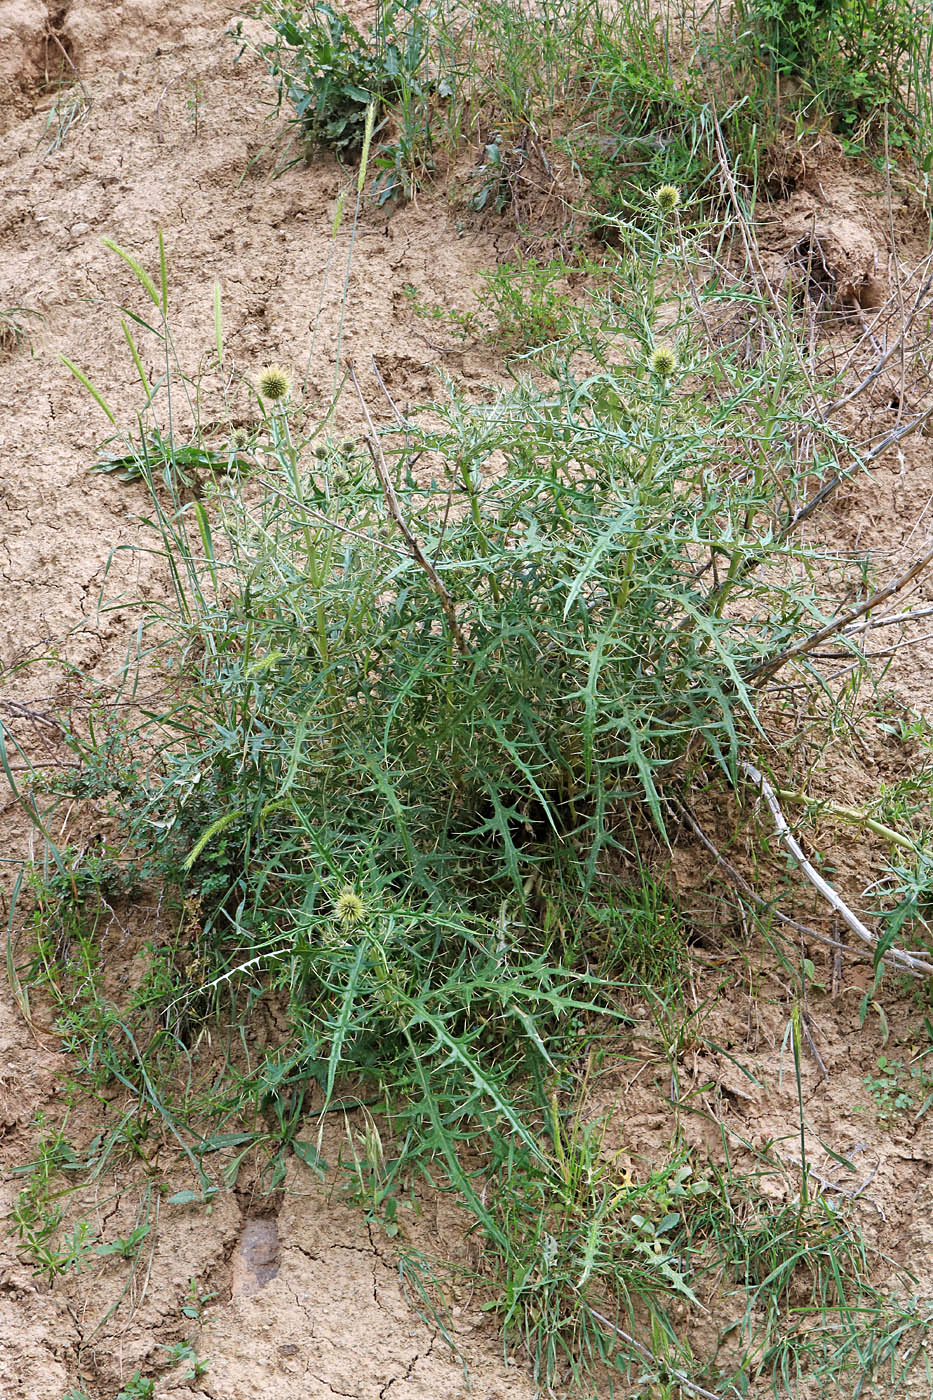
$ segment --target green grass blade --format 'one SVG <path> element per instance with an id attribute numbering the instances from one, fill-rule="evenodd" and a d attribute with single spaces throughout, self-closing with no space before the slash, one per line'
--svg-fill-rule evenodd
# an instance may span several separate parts
<path id="1" fill-rule="evenodd" d="M 164 314 L 163 301 L 152 280 L 142 267 L 138 260 L 113 240 L 105 237 L 101 240 L 104 246 L 121 258 L 134 274 L 142 287 L 157 308 Z"/>
<path id="2" fill-rule="evenodd" d="M 116 426 L 117 419 L 103 397 L 89 379 L 68 357 L 61 355 L 61 360 L 65 365 L 91 395 L 105 413 L 109 420 Z"/>

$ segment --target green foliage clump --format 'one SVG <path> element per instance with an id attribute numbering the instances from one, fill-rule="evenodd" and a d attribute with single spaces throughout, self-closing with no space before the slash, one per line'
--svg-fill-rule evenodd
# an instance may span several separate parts
<path id="1" fill-rule="evenodd" d="M 473 905 L 472 862 L 484 862 L 477 896 L 517 899 L 540 865 L 555 861 L 587 890 L 604 854 L 617 845 L 618 814 L 643 808 L 664 829 L 664 787 L 705 752 L 729 776 L 755 708 L 747 678 L 763 658 L 780 650 L 820 603 L 800 582 L 791 592 L 765 579 L 761 563 L 781 556 L 782 508 L 796 469 L 786 426 L 795 388 L 777 411 L 749 412 L 749 373 L 728 359 L 665 379 L 652 374 L 650 343 L 583 376 L 564 358 L 544 388 L 524 383 L 483 408 L 451 397 L 435 406 L 433 426 L 410 422 L 380 443 L 398 507 L 430 568 L 384 531 L 380 498 L 366 465 L 307 458 L 283 414 L 273 420 L 275 459 L 264 475 L 264 495 L 246 509 L 236 481 L 220 482 L 211 496 L 212 530 L 226 540 L 223 560 L 198 561 L 204 540 L 190 535 L 187 508 L 162 521 L 178 584 L 179 654 L 196 663 L 193 698 L 175 718 L 192 736 L 183 753 L 169 751 L 132 812 L 134 838 L 194 876 L 219 907 L 262 926 L 264 903 L 310 841 L 337 841 L 341 863 L 441 907 Z M 414 476 L 416 458 L 432 463 L 432 480 Z M 688 365 L 693 357 L 685 325 L 680 354 Z M 714 372 L 719 396 L 706 391 Z"/>
<path id="2" fill-rule="evenodd" d="M 877 1073 L 866 1077 L 865 1085 L 875 1105 L 879 1121 L 888 1127 L 909 1117 L 916 1121 L 926 1113 L 933 1102 L 933 1074 L 926 1061 L 930 1054 L 929 1048 L 908 1065 L 887 1055 L 877 1057 Z"/>
<path id="3" fill-rule="evenodd" d="M 267 22 L 272 37 L 256 44 L 278 86 L 278 101 L 288 100 L 310 141 L 349 155 L 360 149 L 367 107 L 374 102 L 392 131 L 373 151 L 379 174 L 372 188 L 378 203 L 409 193 L 435 165 L 431 154 L 440 136 L 451 159 L 462 149 L 465 136 L 477 143 L 478 159 L 465 196 L 471 209 L 504 212 L 531 230 L 538 222 L 536 187 L 564 195 L 561 222 L 575 225 L 581 212 L 611 238 L 614 220 L 629 217 L 639 195 L 665 183 L 691 188 L 695 213 L 728 197 L 723 162 L 746 189 L 758 190 L 762 153 L 793 123 L 797 134 L 831 125 L 851 148 L 904 148 L 929 177 L 928 135 L 933 123 L 933 27 L 928 0 L 916 14 L 902 2 L 880 6 L 864 0 L 748 0 L 734 8 L 716 5 L 702 23 L 684 13 L 662 15 L 643 2 L 614 9 L 594 0 L 549 0 L 522 10 L 510 0 L 473 0 L 465 7 L 438 3 L 423 11 L 414 0 L 397 0 L 380 11 L 372 33 L 360 33 L 345 13 L 322 4 L 259 0 L 252 12 Z"/>
<path id="4" fill-rule="evenodd" d="M 372 33 L 363 34 L 345 13 L 317 0 L 297 5 L 283 4 L 278 0 L 261 0 L 254 12 L 269 22 L 273 37 L 256 45 L 278 86 L 278 105 L 287 98 L 308 141 L 349 157 L 358 153 L 363 145 L 367 111 L 373 103 L 378 115 L 386 104 L 423 99 L 425 89 L 428 54 L 429 22 L 421 13 L 418 0 L 395 0 L 380 8 Z M 239 21 L 233 35 L 246 46 Z"/>
<path id="5" fill-rule="evenodd" d="M 859 144 L 884 137 L 889 146 L 913 146 L 929 119 L 933 89 L 931 61 L 933 54 L 933 13 L 925 3 L 918 11 L 899 2 L 880 6 L 863 0 L 753 0 L 744 7 L 751 43 L 761 45 L 776 77 L 791 80 L 791 100 L 801 109 L 815 109 L 847 139 Z"/>

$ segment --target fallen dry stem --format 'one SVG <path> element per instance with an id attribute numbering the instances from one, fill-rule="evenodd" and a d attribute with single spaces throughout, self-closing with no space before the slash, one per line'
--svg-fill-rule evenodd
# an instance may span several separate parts
<path id="1" fill-rule="evenodd" d="M 785 539 L 801 524 L 809 518 L 847 478 L 847 473 L 835 472 L 803 507 L 797 511 L 783 532 L 781 538 Z M 877 459 L 886 450 L 921 428 L 930 419 L 933 409 L 928 409 L 908 422 L 895 429 L 861 459 L 861 466 L 866 466 Z"/>
<path id="2" fill-rule="evenodd" d="M 760 663 L 749 672 L 747 679 L 752 680 L 771 677 L 788 662 L 808 653 L 831 637 L 845 631 L 851 624 L 896 594 L 909 582 L 919 575 L 933 560 L 933 546 L 916 560 L 907 571 L 873 594 L 860 605 L 777 655 Z"/>
<path id="3" fill-rule="evenodd" d="M 590 1307 L 589 1311 L 596 1320 L 634 1349 L 642 1358 L 656 1365 L 658 1360 L 653 1352 L 594 1308 Z M 691 1380 L 685 1373 L 676 1368 L 670 1368 L 670 1374 L 677 1382 L 679 1386 L 704 1400 L 721 1400 L 720 1396 L 713 1392 L 707 1390 Z"/>
<path id="4" fill-rule="evenodd" d="M 851 930 L 868 946 L 877 949 L 880 941 L 848 907 L 835 890 L 819 873 L 807 858 L 802 848 L 793 835 L 787 822 L 772 786 L 760 771 L 746 759 L 740 765 L 740 771 L 760 793 L 768 807 L 781 841 L 812 885 Z M 915 976 L 933 973 L 933 963 L 923 956 L 904 950 L 892 947 L 885 952 L 892 962 Z"/>
<path id="5" fill-rule="evenodd" d="M 786 926 L 804 937 L 818 941 L 832 948 L 839 954 L 858 959 L 870 958 L 872 954 L 865 948 L 858 946 L 850 946 L 794 919 L 775 907 L 773 903 L 759 895 L 736 867 L 725 858 L 700 825 L 691 811 L 684 803 L 678 803 L 678 807 L 698 839 L 735 886 L 760 912 L 773 916 Z"/>
<path id="6" fill-rule="evenodd" d="M 933 606 L 908 611 L 884 616 L 877 619 L 871 619 L 846 628 L 845 635 L 852 635 L 870 629 L 910 623 L 933 615 Z"/>
<path id="7" fill-rule="evenodd" d="M 923 282 L 905 319 L 899 334 L 866 376 L 852 389 L 829 405 L 826 413 L 834 413 L 857 398 L 878 379 L 891 359 L 903 350 L 907 335 L 920 311 L 923 302 L 933 285 L 933 275 Z M 875 325 L 883 315 L 887 308 L 882 308 L 875 320 Z"/>

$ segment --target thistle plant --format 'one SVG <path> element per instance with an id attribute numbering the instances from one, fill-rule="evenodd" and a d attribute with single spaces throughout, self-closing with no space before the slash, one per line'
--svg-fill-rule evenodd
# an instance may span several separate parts
<path id="1" fill-rule="evenodd" d="M 618 1223 L 615 1185 L 600 1206 L 592 1151 L 566 1138 L 559 1109 L 587 1052 L 586 1026 L 623 1016 L 612 964 L 595 973 L 586 917 L 641 830 L 666 840 L 672 807 L 697 779 L 733 781 L 758 724 L 754 677 L 823 610 L 829 563 L 794 540 L 792 510 L 813 474 L 844 466 L 843 450 L 769 305 L 740 290 L 739 338 L 730 342 L 722 288 L 700 317 L 678 258 L 700 258 L 654 220 L 618 252 L 598 312 L 524 377 L 473 402 L 452 384 L 429 409 L 378 432 L 359 390 L 368 457 L 329 436 L 334 411 L 292 401 L 287 373 L 273 364 L 256 376 L 267 442 L 249 485 L 219 473 L 194 501 L 164 498 L 149 470 L 151 549 L 164 557 L 175 601 L 141 619 L 138 662 L 87 740 L 70 727 L 83 797 L 107 796 L 130 857 L 188 909 L 196 898 L 201 986 L 172 985 L 171 1017 L 210 1004 L 239 1026 L 261 995 L 280 999 L 289 1032 L 237 1078 L 237 1094 L 278 1122 L 276 1149 L 297 1136 L 305 1094 L 327 1109 L 347 1085 L 370 1085 L 399 1147 L 386 1190 L 415 1173 L 448 1180 L 506 1273 L 499 1302 L 516 1335 L 535 1335 L 541 1297 L 554 1314 L 539 1361 L 542 1384 L 555 1384 L 571 1337 L 623 1373 L 653 1356 L 628 1336 L 645 1318 L 667 1361 L 688 1362 L 665 1309 L 671 1287 L 691 1303 L 682 1226 Z M 173 684 L 130 725 L 122 701 L 161 654 Z M 517 1239 L 547 1248 L 554 1286 L 537 1290 L 515 1263 Z M 521 1176 L 535 1205 L 532 1217 L 495 1205 L 495 1182 Z M 125 1012 L 135 1046 L 152 1023 L 151 998 Z M 749 314 L 762 318 L 761 357 L 750 366 L 745 352 Z M 797 430 L 812 444 L 803 467 L 794 444 Z M 158 439 L 171 460 L 171 427 Z"/>

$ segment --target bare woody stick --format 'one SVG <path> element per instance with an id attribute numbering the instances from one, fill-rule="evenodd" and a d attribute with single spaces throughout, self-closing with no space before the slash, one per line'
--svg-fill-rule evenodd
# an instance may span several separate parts
<path id="1" fill-rule="evenodd" d="M 762 913 L 771 914 L 784 925 L 807 938 L 821 942 L 841 953 L 858 958 L 871 958 L 871 950 L 848 946 L 814 928 L 800 923 L 784 913 L 757 893 L 735 866 L 725 858 L 699 824 L 691 810 L 682 802 L 678 801 L 676 805 L 699 840 L 736 887 Z"/>
<path id="2" fill-rule="evenodd" d="M 347 365 L 368 426 L 368 443 L 378 479 L 390 514 L 399 530 L 412 557 L 428 576 L 441 602 L 451 633 L 460 652 L 465 654 L 468 649 L 457 618 L 453 602 L 437 570 L 427 557 L 403 516 L 389 473 L 384 454 L 369 411 L 358 382 L 353 364 L 348 361 Z"/>
<path id="3" fill-rule="evenodd" d="M 852 623 L 896 594 L 927 567 L 933 560 L 933 547 L 913 563 L 907 571 L 873 594 L 861 604 L 833 622 L 814 632 L 795 645 L 761 662 L 748 673 L 746 679 L 755 680 L 772 676 L 788 662 L 812 650 L 829 638 L 847 629 Z"/>
<path id="4" fill-rule="evenodd" d="M 748 761 L 742 761 L 740 771 L 760 793 L 769 809 L 780 839 L 805 876 L 849 928 L 867 945 L 877 949 L 879 940 L 848 907 L 835 890 L 815 869 L 794 837 L 785 818 L 773 788 L 761 772 Z M 888 950 L 889 960 L 916 976 L 933 973 L 933 962 L 920 955 L 893 947 Z"/>
<path id="5" fill-rule="evenodd" d="M 823 485 L 794 515 L 782 532 L 781 539 L 785 539 L 801 524 L 812 515 L 815 511 L 842 483 L 846 478 L 846 473 L 834 472 Z M 877 459 L 888 448 L 922 427 L 930 418 L 933 411 L 928 409 L 894 430 L 858 461 L 860 466 L 866 466 Z"/>
<path id="6" fill-rule="evenodd" d="M 635 1350 L 637 1354 L 650 1363 L 656 1364 L 658 1359 L 646 1346 L 621 1328 L 594 1308 L 590 1307 L 589 1312 L 601 1325 L 608 1329 Z M 683 1371 L 670 1367 L 670 1372 L 679 1386 L 704 1400 L 721 1400 L 720 1396 L 702 1387 L 692 1380 Z"/>

